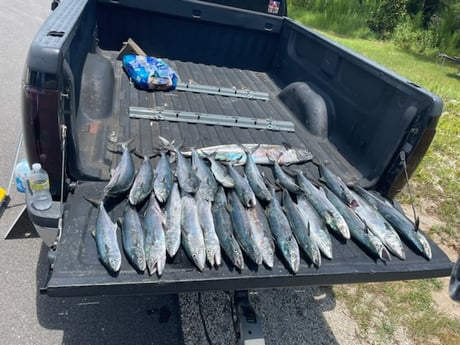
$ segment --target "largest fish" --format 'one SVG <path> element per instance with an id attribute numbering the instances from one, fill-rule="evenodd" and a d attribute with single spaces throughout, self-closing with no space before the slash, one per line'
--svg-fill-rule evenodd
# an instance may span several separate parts
<path id="1" fill-rule="evenodd" d="M 279 157 L 277 162 L 281 165 L 287 165 L 306 162 L 313 158 L 311 152 L 304 148 L 297 147 L 293 147 L 283 142 L 283 145 L 267 144 L 236 144 L 220 145 L 200 148 L 196 150 L 202 157 L 212 156 L 217 160 L 229 162 L 236 166 L 245 164 L 247 159 L 247 155 L 245 151 L 253 151 L 252 156 L 256 164 L 270 165 L 273 162 L 267 157 Z M 191 156 L 192 152 L 190 151 L 181 151 L 186 156 Z"/>

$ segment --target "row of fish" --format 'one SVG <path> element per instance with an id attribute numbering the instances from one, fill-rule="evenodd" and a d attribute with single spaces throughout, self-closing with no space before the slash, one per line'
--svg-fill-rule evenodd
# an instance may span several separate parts
<path id="1" fill-rule="evenodd" d="M 284 170 L 281 165 L 304 162 L 312 158 L 306 152 L 283 145 L 266 147 L 259 145 L 231 146 L 235 151 L 226 146 L 206 148 L 184 152 L 175 147 L 172 142 L 162 139 L 164 149 L 154 171 L 146 155 L 137 175 L 127 143 L 122 144 L 123 152 L 119 165 L 112 171 L 111 179 L 104 189 L 105 198 L 129 192 L 128 203 L 121 222 L 123 248 L 132 265 L 139 271 L 149 270 L 150 274 L 162 274 L 166 261 L 166 253 L 173 258 L 181 245 L 199 270 L 204 270 L 206 261 L 212 266 L 219 266 L 222 262 L 221 247 L 235 267 L 244 268 L 244 252 L 254 263 L 274 267 L 275 244 L 290 270 L 293 274 L 299 270 L 301 251 L 318 268 L 321 264 L 321 257 L 333 258 L 331 237 L 329 231 L 346 240 L 351 238 L 372 255 L 383 260 L 391 259 L 389 252 L 402 259 L 406 257 L 399 235 L 417 252 L 427 258 L 431 258 L 431 251 L 427 240 L 414 224 L 390 204 L 376 195 L 356 186 L 351 189 L 323 165 L 319 165 L 320 173 L 324 184 L 317 186 L 299 170 L 295 170 L 295 178 Z M 121 255 L 116 238 L 116 225 L 111 221 L 101 201 L 96 222 L 96 242 L 100 259 L 110 271 L 117 272 L 121 264 Z M 272 185 L 259 170 L 257 164 L 271 164 L 277 187 Z M 136 206 L 141 204 L 148 196 L 149 200 L 142 218 L 138 215 Z M 167 156 L 166 149 L 175 153 L 175 174 Z M 233 166 L 240 163 L 244 154 L 244 175 L 240 174 Z M 282 189 L 281 203 L 277 196 L 276 189 Z M 225 167 L 217 160 L 231 162 Z M 186 157 L 189 153 L 192 164 Z"/>

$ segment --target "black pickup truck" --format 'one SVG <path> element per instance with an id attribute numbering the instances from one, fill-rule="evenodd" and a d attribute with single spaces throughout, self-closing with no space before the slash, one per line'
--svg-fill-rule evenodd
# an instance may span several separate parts
<path id="1" fill-rule="evenodd" d="M 162 277 L 136 273 L 124 257 L 119 275 L 111 275 L 99 261 L 95 241 L 91 235 L 98 210 L 83 198 L 88 195 L 99 198 L 121 156 L 114 151 L 115 143 L 132 139 L 137 152 L 149 155 L 160 143 L 160 135 L 186 148 L 228 144 L 283 144 L 307 148 L 318 162 L 328 162 L 328 167 L 348 183 L 356 183 L 392 199 L 406 183 L 404 166 L 410 176 L 424 156 L 433 138 L 442 108 L 441 99 L 412 82 L 299 24 L 287 17 L 285 1 L 199 0 L 64 0 L 58 3 L 35 37 L 28 52 L 23 85 L 23 124 L 27 156 L 30 163 L 40 162 L 49 174 L 53 199 L 53 206 L 45 211 L 36 211 L 27 196 L 28 213 L 37 230 L 50 249 L 50 270 L 44 292 L 51 296 L 76 296 L 106 294 L 157 294 L 212 290 L 235 290 L 413 279 L 450 275 L 452 263 L 432 241 L 432 259 L 428 260 L 407 248 L 405 261 L 395 257 L 390 261 L 374 260 L 352 241 L 343 241 L 332 237 L 334 258 L 315 268 L 302 259 L 298 273 L 292 274 L 277 254 L 273 268 L 248 264 L 243 270 L 236 270 L 225 259 L 218 269 L 207 268 L 201 273 L 182 250 L 173 258 L 169 257 Z M 148 55 L 160 58 L 176 71 L 180 81 L 175 91 L 142 91 L 133 84 L 123 68 L 119 56 L 129 38 Z M 112 204 L 110 215 L 114 221 L 121 216 L 126 201 Z M 318 176 L 317 166 L 307 161 L 300 166 L 314 176 Z M 135 118 L 138 112 L 146 112 L 152 118 Z M 184 122 L 177 122 L 178 117 L 194 115 Z M 250 119 L 257 127 L 237 122 Z M 203 124 L 199 120 L 210 117 L 214 122 Z M 138 168 L 143 161 L 133 156 Z M 234 123 L 219 123 L 223 119 L 231 119 Z M 279 123 L 289 123 L 291 127 L 278 127 Z M 263 167 L 269 175 L 271 167 Z M 151 160 L 155 167 L 158 157 Z"/>

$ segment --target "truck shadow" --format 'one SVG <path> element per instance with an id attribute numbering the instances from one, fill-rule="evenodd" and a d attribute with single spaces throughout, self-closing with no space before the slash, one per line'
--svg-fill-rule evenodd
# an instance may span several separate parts
<path id="1" fill-rule="evenodd" d="M 323 344 L 339 345 L 323 313 L 335 309 L 335 295 L 331 287 L 308 287 L 306 288 L 290 288 L 258 290 L 256 294 L 250 294 L 250 301 L 262 325 L 265 344 L 282 345 L 300 344 L 304 345 Z M 182 316 L 182 331 L 187 345 L 198 344 L 239 344 L 237 338 L 238 326 L 234 324 L 232 316 L 234 312 L 233 301 L 233 292 L 213 291 L 211 292 L 181 294 L 179 302 Z"/>
<path id="2" fill-rule="evenodd" d="M 181 331 L 178 295 L 140 296 L 101 296 L 79 297 L 51 297 L 40 294 L 40 290 L 45 284 L 47 269 L 47 247 L 42 245 L 37 268 L 37 280 L 38 284 L 36 301 L 37 305 L 37 316 L 40 325 L 48 329 L 58 330 L 63 332 L 62 344 L 74 345 L 111 344 L 167 344 L 176 345 L 184 344 Z"/>
<path id="3" fill-rule="evenodd" d="M 67 345 L 94 344 L 163 344 L 167 345 L 228 344 L 238 344 L 237 327 L 233 322 L 234 318 L 233 293 L 221 291 L 194 293 L 185 293 L 176 295 L 127 296 L 51 297 L 41 294 L 39 289 L 45 285 L 47 269 L 47 247 L 42 245 L 37 268 L 37 280 L 38 284 L 36 300 L 38 321 L 41 326 L 47 329 L 62 331 L 63 335 L 62 343 Z M 295 288 L 259 290 L 256 295 L 251 295 L 251 301 L 262 323 L 266 344 L 338 344 L 323 313 L 335 309 L 335 295 L 331 287 L 311 287 L 309 288 Z"/>

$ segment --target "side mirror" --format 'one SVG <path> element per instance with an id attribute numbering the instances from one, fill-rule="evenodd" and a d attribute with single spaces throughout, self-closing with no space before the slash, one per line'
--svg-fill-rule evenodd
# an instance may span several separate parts
<path id="1" fill-rule="evenodd" d="M 449 293 L 452 300 L 456 301 L 460 301 L 460 255 L 454 266 L 453 266 L 450 280 L 449 289 Z"/>

